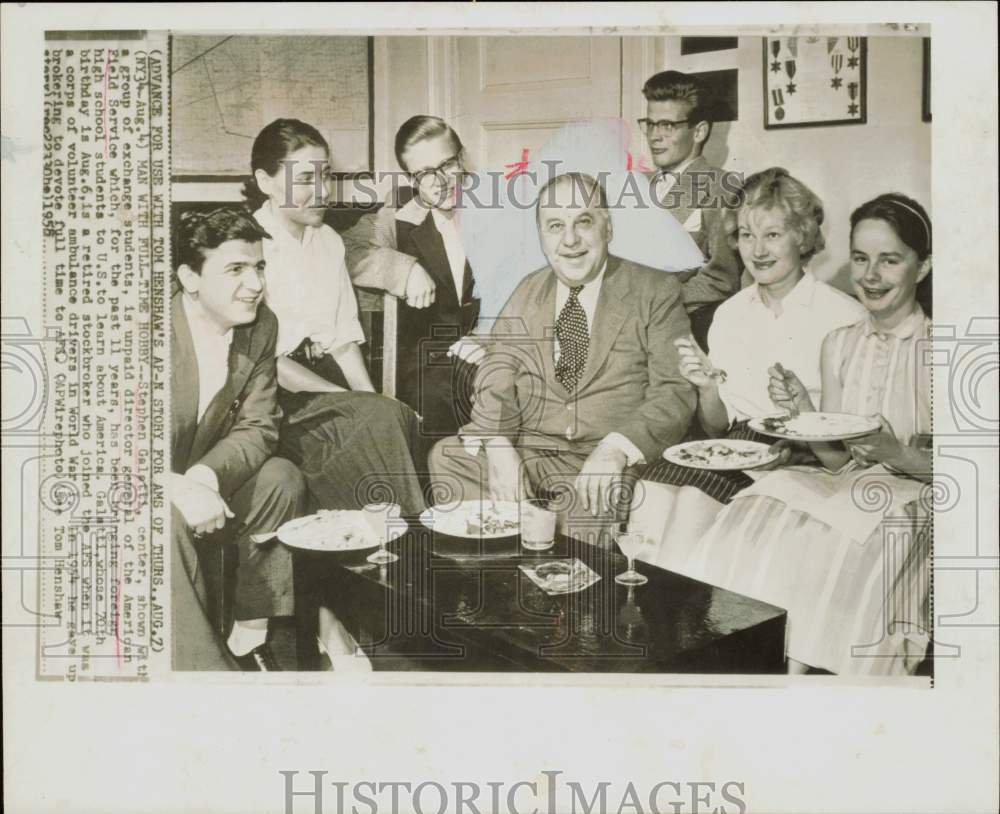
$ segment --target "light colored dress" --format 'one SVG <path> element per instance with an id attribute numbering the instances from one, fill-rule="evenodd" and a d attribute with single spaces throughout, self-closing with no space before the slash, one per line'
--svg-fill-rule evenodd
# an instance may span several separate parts
<path id="1" fill-rule="evenodd" d="M 882 465 L 861 469 L 852 462 L 837 473 L 797 466 L 769 473 L 734 499 L 700 537 L 667 539 L 656 564 L 788 610 L 788 657 L 838 674 L 895 675 L 910 673 L 923 657 L 928 643 L 931 533 L 930 490 L 925 484 L 890 472 Z M 930 321 L 920 309 L 890 333 L 880 333 L 869 318 L 831 333 L 842 390 L 841 411 L 864 415 L 882 413 L 902 444 L 931 431 L 929 347 Z"/>

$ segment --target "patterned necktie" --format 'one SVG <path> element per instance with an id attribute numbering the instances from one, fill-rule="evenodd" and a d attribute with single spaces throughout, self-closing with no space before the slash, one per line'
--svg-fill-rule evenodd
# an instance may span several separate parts
<path id="1" fill-rule="evenodd" d="M 557 340 L 559 344 L 560 354 L 555 373 L 557 379 L 568 392 L 574 391 L 585 367 L 589 345 L 587 318 L 577 296 L 584 286 L 570 287 L 570 294 L 557 319 L 555 329 Z"/>

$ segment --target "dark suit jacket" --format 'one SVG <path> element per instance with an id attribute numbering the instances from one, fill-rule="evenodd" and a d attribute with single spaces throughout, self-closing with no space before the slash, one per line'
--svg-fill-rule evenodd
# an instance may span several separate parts
<path id="1" fill-rule="evenodd" d="M 405 381 L 404 377 L 416 377 L 422 365 L 418 352 L 419 341 L 439 337 L 444 344 L 444 349 L 471 331 L 477 321 L 479 301 L 473 297 L 474 279 L 470 265 L 466 261 L 461 292 L 456 290 L 444 243 L 429 212 L 419 225 L 397 219 L 396 228 L 398 250 L 416 258 L 437 285 L 434 304 L 425 309 L 414 309 L 401 302 L 399 312 L 399 361 L 400 385 Z"/>
<path id="2" fill-rule="evenodd" d="M 428 209 L 413 198 L 412 190 L 406 187 L 398 189 L 398 196 L 377 212 L 361 217 L 356 226 L 343 234 L 349 268 L 354 284 L 382 288 L 400 297 L 398 316 L 396 395 L 424 417 L 424 430 L 433 434 L 453 434 L 461 421 L 455 417 L 466 413 L 466 405 L 471 395 L 471 376 L 454 375 L 453 366 L 462 366 L 447 356 L 447 350 L 456 341 L 471 332 L 478 318 L 480 301 L 474 297 L 474 279 L 471 267 L 466 263 L 460 292 L 456 289 L 443 240 Z M 402 298 L 406 281 L 415 262 L 419 263 L 436 283 L 435 303 L 424 309 L 410 308 Z"/>
<path id="3" fill-rule="evenodd" d="M 704 266 L 684 281 L 682 286 L 685 303 L 689 311 L 699 306 L 724 300 L 741 289 L 741 268 L 736 252 L 730 245 L 723 226 L 723 215 L 727 198 L 732 198 L 733 192 L 722 185 L 723 171 L 709 164 L 704 157 L 698 157 L 687 166 L 669 192 L 664 202 L 668 210 L 687 230 L 708 260 Z"/>
<path id="4" fill-rule="evenodd" d="M 567 392 L 555 378 L 554 339 L 556 277 L 548 266 L 525 277 L 501 311 L 476 379 L 476 401 L 471 422 L 461 429 L 462 436 L 505 436 L 524 446 L 537 444 L 587 453 L 612 431 L 625 435 L 651 462 L 686 433 L 697 399 L 693 387 L 680 376 L 674 339 L 689 333 L 689 323 L 675 275 L 609 256 L 591 332 L 587 364 L 574 394 Z"/>
<path id="5" fill-rule="evenodd" d="M 199 397 L 198 370 L 190 331 L 182 302 L 182 292 L 176 291 L 171 300 L 171 389 L 172 471 L 180 473 L 199 463 L 209 467 L 217 476 L 222 497 L 229 497 L 272 456 L 276 447 L 281 413 L 276 397 L 277 390 L 275 350 L 278 320 L 265 305 L 261 304 L 255 322 L 234 329 L 229 358 L 229 375 L 225 384 L 212 400 L 200 422 L 196 419 Z"/>

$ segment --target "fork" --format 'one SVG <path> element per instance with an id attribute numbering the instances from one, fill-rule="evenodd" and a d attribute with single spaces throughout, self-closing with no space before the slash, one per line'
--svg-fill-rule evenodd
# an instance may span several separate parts
<path id="1" fill-rule="evenodd" d="M 782 376 L 787 386 L 790 379 L 790 374 L 785 370 L 780 362 L 775 362 L 775 368 Z M 800 412 L 792 399 L 787 408 L 790 415 L 793 418 L 797 417 Z"/>

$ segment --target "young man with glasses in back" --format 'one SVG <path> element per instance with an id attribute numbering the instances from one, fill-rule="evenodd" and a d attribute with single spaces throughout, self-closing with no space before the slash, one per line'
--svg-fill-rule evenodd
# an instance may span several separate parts
<path id="1" fill-rule="evenodd" d="M 684 273 L 681 278 L 683 294 L 695 338 L 705 349 L 707 333 L 715 307 L 740 289 L 740 269 L 736 254 L 722 228 L 722 215 L 727 199 L 733 204 L 733 184 L 725 184 L 724 171 L 709 164 L 702 154 L 711 132 L 713 116 L 713 101 L 696 77 L 675 71 L 663 71 L 649 78 L 641 89 L 647 102 L 646 116 L 638 121 L 646 137 L 651 156 L 657 168 L 654 192 L 657 201 L 679 221 L 693 238 L 708 260 L 701 268 Z"/>
<path id="2" fill-rule="evenodd" d="M 429 448 L 435 440 L 450 435 L 468 421 L 475 368 L 448 352 L 449 347 L 470 332 L 478 320 L 479 300 L 473 296 L 475 282 L 457 229 L 455 207 L 463 171 L 463 146 L 456 132 L 441 118 L 421 114 L 407 120 L 396 133 L 395 154 L 399 165 L 409 176 L 413 190 L 401 189 L 399 199 L 366 216 L 344 234 L 348 267 L 355 285 L 384 289 L 400 298 L 396 396 L 422 416 L 422 432 Z"/>

